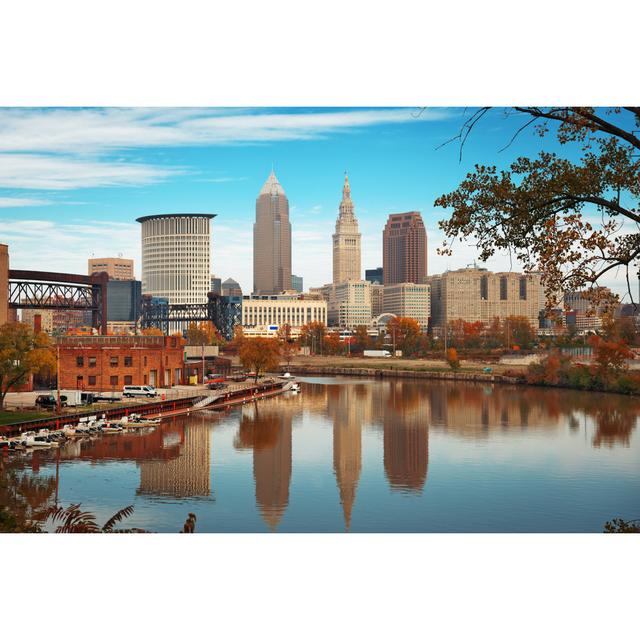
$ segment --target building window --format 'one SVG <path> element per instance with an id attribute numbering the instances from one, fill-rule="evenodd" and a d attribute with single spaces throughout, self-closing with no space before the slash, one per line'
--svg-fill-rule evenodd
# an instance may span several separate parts
<path id="1" fill-rule="evenodd" d="M 526 300 L 527 298 L 527 280 L 525 277 L 521 277 L 519 283 L 519 296 L 520 300 Z"/>
<path id="2" fill-rule="evenodd" d="M 88 359 L 88 366 L 91 367 L 96 367 L 96 357 L 94 356 L 90 356 Z"/>
<path id="3" fill-rule="evenodd" d="M 501 277 L 500 278 L 500 300 L 507 300 L 507 277 L 503 276 Z"/>
<path id="4" fill-rule="evenodd" d="M 95 386 L 96 384 L 96 376 L 88 376 L 88 385 L 91 386 Z"/>
<path id="5" fill-rule="evenodd" d="M 488 299 L 488 277 L 486 276 L 481 276 L 480 283 L 480 297 L 483 301 Z"/>
<path id="6" fill-rule="evenodd" d="M 143 363 L 145 367 L 146 365 L 147 367 L 147 357 L 145 354 L 144 359 Z"/>
<path id="7" fill-rule="evenodd" d="M 118 376 L 110 376 L 110 384 L 113 388 L 114 387 L 118 385 Z"/>
<path id="8" fill-rule="evenodd" d="M 124 385 L 131 385 L 132 383 L 132 376 L 130 375 L 125 375 L 124 378 Z"/>
<path id="9" fill-rule="evenodd" d="M 84 360 L 83 356 L 77 356 L 76 359 L 76 366 L 79 367 L 83 367 L 84 365 Z"/>
<path id="10" fill-rule="evenodd" d="M 78 375 L 76 379 L 76 388 L 79 389 L 83 388 L 83 377 L 82 375 Z"/>
<path id="11" fill-rule="evenodd" d="M 111 356 L 110 359 L 110 366 L 113 367 L 117 367 L 119 363 L 119 359 L 118 356 Z"/>
<path id="12" fill-rule="evenodd" d="M 133 364 L 132 359 L 133 361 L 132 356 L 125 356 L 124 359 L 124 366 L 127 367 L 131 367 Z"/>

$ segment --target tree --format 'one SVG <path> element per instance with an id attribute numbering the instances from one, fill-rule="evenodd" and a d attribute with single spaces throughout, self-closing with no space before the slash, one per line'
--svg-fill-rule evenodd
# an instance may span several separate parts
<path id="1" fill-rule="evenodd" d="M 3 408 L 6 395 L 11 388 L 25 383 L 30 375 L 36 373 L 42 373 L 55 369 L 56 361 L 49 336 L 45 333 L 35 333 L 28 325 L 21 323 L 8 323 L 0 326 L 0 409 Z"/>
<path id="2" fill-rule="evenodd" d="M 421 331 L 420 325 L 415 319 L 407 317 L 393 317 L 388 322 L 386 326 L 387 334 L 394 340 L 396 348 L 401 350 L 404 356 L 413 354 L 417 347 Z"/>
<path id="3" fill-rule="evenodd" d="M 446 356 L 446 360 L 449 365 L 454 371 L 460 368 L 460 364 L 457 352 L 457 350 L 453 347 L 447 349 Z"/>
<path id="4" fill-rule="evenodd" d="M 606 385 L 615 375 L 620 373 L 626 366 L 626 361 L 633 358 L 633 354 L 629 348 L 624 342 L 612 340 L 608 341 L 596 335 L 592 335 L 589 339 L 589 345 L 592 347 L 598 378 Z"/>
<path id="5" fill-rule="evenodd" d="M 595 284 L 618 266 L 626 270 L 628 285 L 630 268 L 638 268 L 640 259 L 640 232 L 633 228 L 640 222 L 638 207 L 640 192 L 640 140 L 636 134 L 640 126 L 640 107 L 628 107 L 605 110 L 581 107 L 561 107 L 553 108 L 521 107 L 508 111 L 526 115 L 528 119 L 516 132 L 509 144 L 526 128 L 533 125 L 540 136 L 545 136 L 553 126 L 559 145 L 574 145 L 582 157 L 576 162 L 562 158 L 555 153 L 543 151 L 535 158 L 520 157 L 506 170 L 498 171 L 495 166 L 476 165 L 455 190 L 438 198 L 434 205 L 453 210 L 451 217 L 438 223 L 448 238 L 441 253 L 450 254 L 452 240 L 473 237 L 480 252 L 479 259 L 485 261 L 499 251 L 507 250 L 519 260 L 527 271 L 541 271 L 549 309 L 559 307 L 559 293 L 587 288 L 593 305 L 613 303 L 615 296 Z M 457 137 L 461 142 L 461 150 L 471 131 L 489 109 L 481 108 L 465 121 Z M 633 301 L 631 286 L 627 289 Z"/>
<path id="6" fill-rule="evenodd" d="M 310 347 L 312 353 L 317 353 L 317 351 L 321 349 L 326 333 L 326 326 L 321 322 L 314 321 L 310 323 L 303 325 L 301 329 L 300 340 L 300 345 Z"/>
<path id="7" fill-rule="evenodd" d="M 239 349 L 239 357 L 244 367 L 254 371 L 256 384 L 261 371 L 263 372 L 277 368 L 280 362 L 280 346 L 277 340 L 270 338 L 253 338 L 242 340 Z"/>
<path id="8" fill-rule="evenodd" d="M 499 317 L 494 317 L 490 322 L 485 331 L 485 346 L 489 349 L 496 349 L 504 345 L 504 333 L 502 323 Z"/>
<path id="9" fill-rule="evenodd" d="M 351 348 L 353 352 L 361 353 L 365 350 L 371 348 L 372 341 L 370 336 L 369 336 L 367 327 L 362 325 L 356 327 L 354 339 Z"/>
<path id="10" fill-rule="evenodd" d="M 277 334 L 280 346 L 280 352 L 282 357 L 286 362 L 288 370 L 291 362 L 297 350 L 295 343 L 291 335 L 291 327 L 289 324 L 285 324 L 279 327 Z"/>
<path id="11" fill-rule="evenodd" d="M 328 355 L 335 355 L 340 354 L 344 347 L 344 346 L 340 338 L 340 333 L 337 331 L 333 331 L 324 337 L 324 352 Z"/>
<path id="12" fill-rule="evenodd" d="M 207 328 L 205 323 L 196 324 L 195 322 L 191 322 L 188 326 L 186 333 L 187 344 L 193 346 L 201 346 L 210 345 L 212 336 L 210 331 Z"/>
<path id="13" fill-rule="evenodd" d="M 527 318 L 523 316 L 510 316 L 504 320 L 504 324 L 506 335 L 506 339 L 505 344 L 509 347 L 516 346 L 522 349 L 531 349 L 536 339 L 536 334 Z"/>

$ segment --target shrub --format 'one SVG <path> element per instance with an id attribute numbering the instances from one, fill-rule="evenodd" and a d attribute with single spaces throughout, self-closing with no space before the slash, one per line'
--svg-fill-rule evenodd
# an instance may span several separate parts
<path id="1" fill-rule="evenodd" d="M 460 368 L 460 363 L 456 349 L 452 347 L 452 348 L 447 349 L 446 356 L 446 360 L 449 365 L 451 369 L 456 370 Z"/>

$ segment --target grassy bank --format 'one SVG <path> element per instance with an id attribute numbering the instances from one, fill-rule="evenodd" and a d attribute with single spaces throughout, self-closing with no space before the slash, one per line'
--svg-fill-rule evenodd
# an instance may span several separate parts
<path id="1" fill-rule="evenodd" d="M 51 414 L 45 412 L 37 411 L 0 411 L 0 425 L 5 425 L 29 421 L 47 417 Z"/>

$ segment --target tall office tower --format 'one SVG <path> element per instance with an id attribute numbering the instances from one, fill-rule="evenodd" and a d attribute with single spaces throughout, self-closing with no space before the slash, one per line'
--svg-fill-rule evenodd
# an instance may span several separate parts
<path id="1" fill-rule="evenodd" d="M 222 283 L 221 279 L 212 274 L 211 279 L 210 291 L 218 295 L 222 295 Z"/>
<path id="2" fill-rule="evenodd" d="M 301 276 L 293 275 L 293 273 L 291 277 L 292 283 L 292 290 L 294 290 L 298 292 L 299 293 L 303 293 L 304 289 L 303 281 L 303 277 Z"/>
<path id="3" fill-rule="evenodd" d="M 424 224 L 419 212 L 414 212 L 390 214 L 383 232 L 383 273 L 385 285 L 408 282 L 421 285 L 427 275 L 427 237 Z"/>
<path id="4" fill-rule="evenodd" d="M 291 289 L 291 225 L 289 221 L 289 203 L 284 191 L 272 170 L 267 180 L 263 186 L 256 201 L 256 220 L 254 224 L 254 273 L 253 294 L 275 294 Z"/>
<path id="5" fill-rule="evenodd" d="M 349 280 L 361 280 L 361 236 L 359 232 L 358 223 L 354 213 L 354 206 L 352 201 L 348 176 L 345 175 L 342 200 L 339 207 L 339 215 L 337 219 L 333 236 L 333 283 L 337 284 Z"/>
<path id="6" fill-rule="evenodd" d="M 141 224 L 142 246 L 142 293 L 164 298 L 171 304 L 206 303 L 210 285 L 210 222 L 216 214 L 185 214 L 150 215 L 136 219 Z"/>
<path id="7" fill-rule="evenodd" d="M 116 258 L 90 258 L 88 261 L 88 275 L 100 272 L 107 272 L 110 280 L 134 280 L 134 262 L 132 259 Z"/>
<path id="8" fill-rule="evenodd" d="M 369 269 L 365 270 L 365 279 L 373 284 L 380 284 L 380 285 L 384 284 L 383 273 L 383 267 L 379 267 L 375 269 Z"/>

